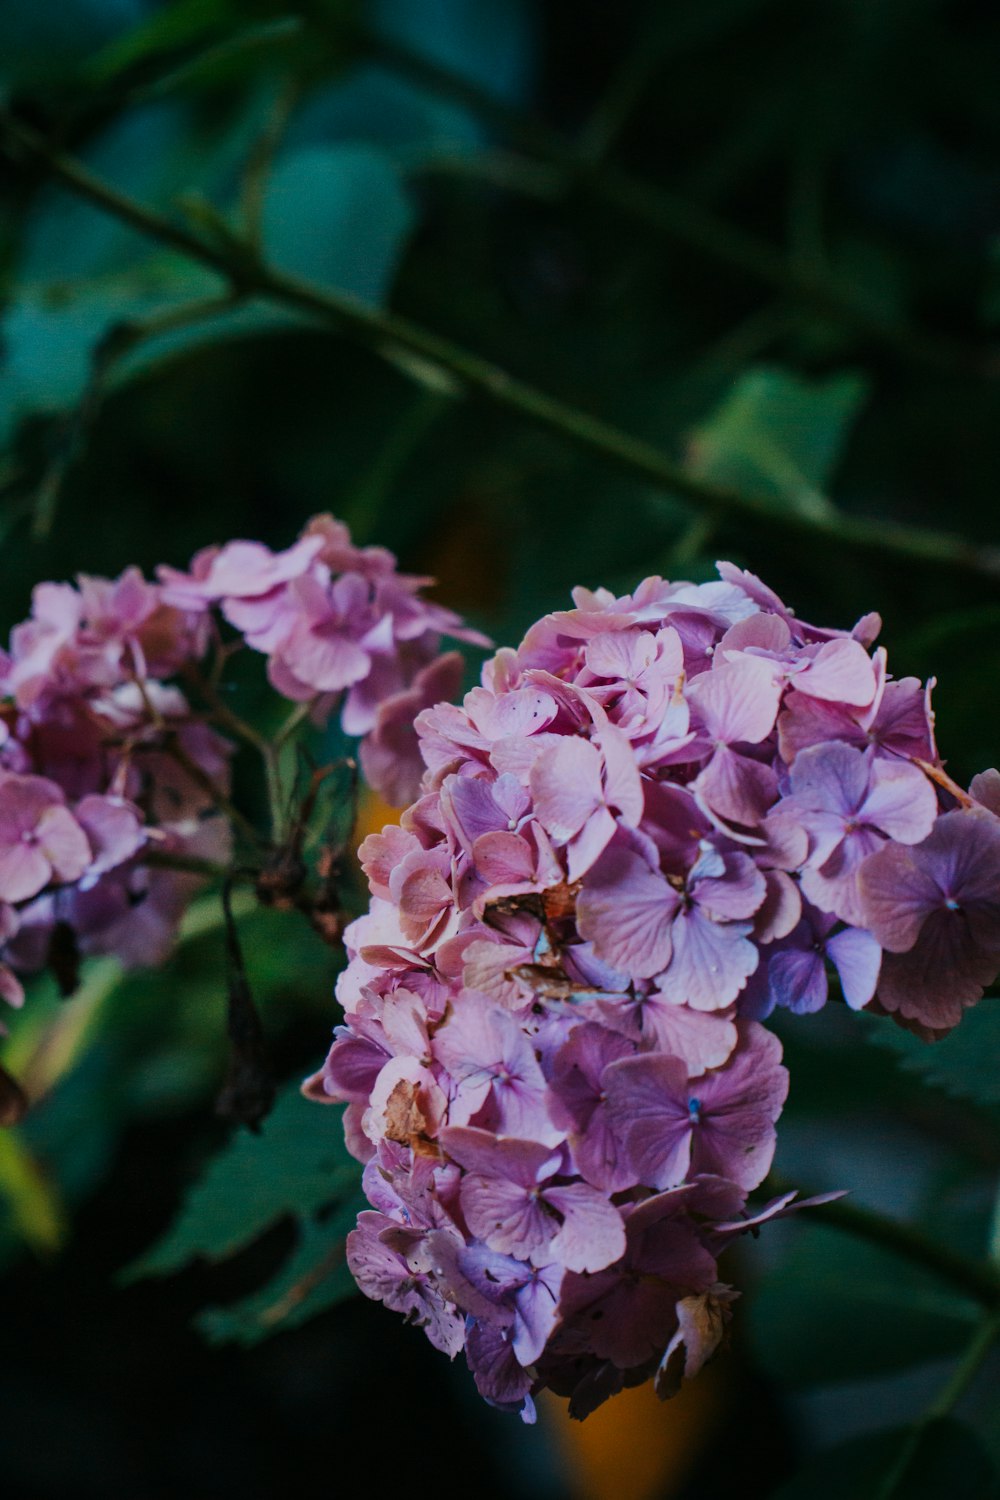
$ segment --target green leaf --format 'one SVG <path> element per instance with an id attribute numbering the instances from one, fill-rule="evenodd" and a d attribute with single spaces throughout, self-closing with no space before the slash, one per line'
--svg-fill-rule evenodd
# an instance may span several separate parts
<path id="1" fill-rule="evenodd" d="M 99 83 L 108 82 L 124 71 L 159 55 L 195 45 L 239 20 L 239 10 L 233 0 L 175 0 L 172 4 L 164 5 L 137 26 L 105 47 L 90 62 L 87 71 L 93 81 Z"/>
<path id="2" fill-rule="evenodd" d="M 811 382 L 780 368 L 762 366 L 740 375 L 728 397 L 692 436 L 689 457 L 692 469 L 704 477 L 723 484 L 781 498 L 803 514 L 824 515 L 830 508 L 823 491 L 843 448 L 850 427 L 867 393 L 867 384 L 861 376 L 849 373 Z"/>
<path id="3" fill-rule="evenodd" d="M 298 1243 L 276 1275 L 254 1294 L 224 1307 L 209 1307 L 196 1317 L 196 1324 L 211 1343 L 236 1342 L 251 1346 L 275 1331 L 292 1329 L 353 1294 L 358 1290 L 344 1258 L 344 1241 L 365 1201 L 358 1191 L 330 1218 L 318 1223 L 301 1223 Z"/>
<path id="4" fill-rule="evenodd" d="M 312 93 L 292 123 L 288 140 L 297 144 L 363 140 L 382 147 L 411 167 L 443 154 L 475 150 L 485 145 L 490 133 L 473 111 L 436 90 L 376 62 L 362 62 L 341 79 Z M 535 16 L 527 0 L 441 0 L 415 7 L 410 0 L 380 0 L 367 8 L 367 23 L 379 34 L 487 91 L 491 96 L 515 102 L 525 99 L 531 74 Z"/>
<path id="5" fill-rule="evenodd" d="M 141 318 L 177 299 L 177 293 L 156 288 L 154 279 L 136 278 L 96 284 L 80 283 L 67 293 L 24 291 L 13 297 L 2 323 L 2 354 L 0 358 L 0 443 L 8 440 L 20 421 L 30 416 L 69 412 L 80 400 L 94 373 L 96 352 L 107 334 L 119 323 Z"/>
<path id="6" fill-rule="evenodd" d="M 823 1384 L 897 1371 L 926 1360 L 951 1354 L 963 1346 L 980 1313 L 977 1304 L 943 1287 L 937 1279 L 900 1262 L 888 1252 L 817 1225 L 799 1225 L 790 1251 L 763 1283 L 748 1307 L 748 1320 L 758 1360 L 777 1381 L 793 1385 Z"/>
<path id="7" fill-rule="evenodd" d="M 940 1088 L 952 1096 L 970 1099 L 981 1105 L 1000 1105 L 1000 1068 L 996 1065 L 1000 1054 L 1000 999 L 989 998 L 967 1011 L 960 1026 L 938 1043 L 928 1044 L 904 1030 L 891 1026 L 872 1027 L 869 1032 L 870 1041 L 897 1054 L 902 1069 L 922 1076 L 924 1081 Z"/>
<path id="8" fill-rule="evenodd" d="M 365 301 L 378 304 L 385 299 L 414 222 L 414 211 L 396 168 L 386 154 L 365 144 L 305 147 L 287 153 L 278 159 L 269 178 L 263 208 L 263 238 L 265 255 L 281 269 L 341 289 Z"/>
<path id="9" fill-rule="evenodd" d="M 346 1152 L 340 1111 L 323 1107 L 302 1097 L 297 1081 L 285 1086 L 258 1136 L 240 1131 L 209 1163 L 168 1233 L 123 1273 L 126 1280 L 172 1272 L 201 1257 L 214 1262 L 232 1255 L 285 1216 L 307 1216 L 353 1195 L 361 1169 Z"/>
<path id="10" fill-rule="evenodd" d="M 91 51 L 109 42 L 112 37 L 133 25 L 149 12 L 147 0 L 50 0 L 42 5 L 30 0 L 4 0 L 0 7 L 0 85 L 23 85 L 60 78 Z"/>
<path id="11" fill-rule="evenodd" d="M 66 1235 L 65 1211 L 57 1189 L 18 1133 L 11 1130 L 0 1131 L 0 1201 L 11 1217 L 12 1225 L 23 1240 L 37 1250 L 50 1252 L 59 1248 Z"/>
<path id="12" fill-rule="evenodd" d="M 55 285 L 99 278 L 109 273 L 134 271 L 137 259 L 146 259 L 156 251 L 149 239 L 100 208 L 59 185 L 51 183 L 41 190 L 26 221 L 16 268 L 17 284 L 49 290 Z M 173 105 L 156 104 L 127 112 L 87 143 L 79 158 L 95 174 L 126 195 L 162 205 L 185 179 L 188 123 L 185 112 Z"/>
<path id="13" fill-rule="evenodd" d="M 989 1500 L 996 1495 L 996 1472 L 986 1450 L 969 1427 L 953 1418 L 941 1418 L 924 1426 L 904 1475 L 893 1492 L 893 1500 L 941 1500 L 948 1496 L 961 1496 L 973 1500 Z M 888 1479 L 910 1435 L 909 1428 L 869 1434 L 817 1455 L 797 1476 L 774 1492 L 770 1500 L 880 1500 Z"/>

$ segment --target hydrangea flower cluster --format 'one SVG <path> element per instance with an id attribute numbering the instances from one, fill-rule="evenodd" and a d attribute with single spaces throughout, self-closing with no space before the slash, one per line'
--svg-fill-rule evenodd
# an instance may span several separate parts
<path id="1" fill-rule="evenodd" d="M 158 569 L 165 602 L 193 615 L 216 608 L 251 648 L 266 655 L 269 681 L 287 700 L 308 705 L 315 722 L 326 722 L 338 707 L 344 733 L 360 739 L 360 761 L 366 780 L 393 806 L 403 807 L 416 796 L 423 770 L 413 723 L 421 710 L 458 692 L 463 664 L 458 652 L 440 653 L 442 635 L 487 647 L 488 639 L 464 626 L 457 615 L 421 595 L 431 579 L 398 573 L 394 554 L 379 546 L 355 547 L 344 524 L 327 515 L 312 519 L 295 545 L 276 555 L 260 543 L 237 541 L 197 553 L 187 575 L 165 567 Z"/>
<path id="2" fill-rule="evenodd" d="M 163 959 L 201 877 L 180 867 L 184 861 L 227 861 L 232 831 L 226 813 L 232 743 L 218 732 L 198 667 L 208 654 L 221 666 L 227 655 L 214 608 L 250 647 L 267 655 L 269 679 L 284 697 L 306 705 L 318 723 L 339 707 L 345 732 L 362 737 L 361 755 L 369 782 L 398 804 L 414 796 L 422 769 L 412 720 L 424 705 L 456 691 L 462 667 L 458 653 L 439 654 L 442 632 L 481 641 L 447 611 L 421 597 L 426 580 L 397 573 L 392 554 L 380 548 L 355 548 L 344 525 L 327 516 L 315 518 L 292 548 L 275 554 L 259 543 L 237 541 L 198 553 L 188 574 L 163 566 L 155 583 L 132 567 L 115 580 L 83 576 L 71 584 L 42 583 L 34 590 L 31 617 L 13 629 L 9 652 L 0 654 L 0 941 L 0 996 L 16 1005 L 23 998 L 18 974 L 51 964 L 71 988 L 77 953 L 113 952 L 128 964 L 155 964 Z"/>
<path id="3" fill-rule="evenodd" d="M 206 724 L 195 719 L 183 693 L 167 681 L 207 649 L 205 622 L 165 605 L 161 590 L 132 568 L 115 580 L 81 576 L 77 585 L 44 583 L 34 588 L 31 618 L 15 627 L 0 672 L 0 929 L 4 939 L 3 997 L 16 1004 L 21 998 L 17 974 L 51 962 L 71 989 L 76 952 L 116 952 L 128 963 L 155 963 L 164 956 L 198 877 L 144 864 L 150 848 L 181 855 L 224 859 L 228 850 L 228 828 L 208 789 L 227 789 L 230 746 Z"/>
<path id="4" fill-rule="evenodd" d="M 348 1260 L 363 1291 L 416 1321 L 440 1350 L 465 1354 L 483 1396 L 530 1419 L 533 1393 L 551 1386 L 582 1416 L 613 1392 L 655 1374 L 662 1395 L 699 1367 L 721 1340 L 734 1291 L 719 1280 L 717 1257 L 736 1234 L 791 1207 L 786 1198 L 748 1219 L 746 1197 L 767 1176 L 788 1083 L 777 1038 L 759 1023 L 777 1006 L 808 1013 L 825 1004 L 833 974 L 848 1005 L 880 1009 L 929 1038 L 947 1031 L 1000 967 L 1000 776 L 987 772 L 968 795 L 950 781 L 937 758 L 928 690 L 914 679 L 891 679 L 873 615 L 846 632 L 804 625 L 754 576 L 722 563 L 719 582 L 695 585 L 648 579 L 630 596 L 576 590 L 574 608 L 541 619 L 516 651 L 500 650 L 461 706 L 437 704 L 416 720 L 426 769 L 421 795 L 396 826 L 366 840 L 360 852 L 372 893 L 370 910 L 347 930 L 350 962 L 337 991 L 346 1014 L 324 1067 L 305 1087 L 317 1099 L 346 1102 L 345 1129 L 371 1204 L 348 1239 Z"/>

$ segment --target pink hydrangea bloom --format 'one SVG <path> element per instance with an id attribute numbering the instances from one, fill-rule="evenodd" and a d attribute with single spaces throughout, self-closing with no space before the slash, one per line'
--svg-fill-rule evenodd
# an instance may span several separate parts
<path id="1" fill-rule="evenodd" d="M 32 617 L 13 629 L 0 687 L 0 899 L 17 906 L 16 922 L 2 933 L 4 960 L 21 973 L 48 963 L 53 936 L 68 931 L 78 952 L 114 952 L 128 963 L 155 963 L 165 956 L 199 879 L 173 870 L 146 870 L 141 861 L 148 846 L 182 855 L 228 856 L 229 830 L 200 782 L 166 750 L 175 741 L 187 761 L 224 792 L 228 783 L 229 745 L 196 719 L 184 694 L 168 680 L 205 653 L 209 623 L 200 615 L 166 603 L 161 588 L 130 568 L 115 580 L 82 576 L 76 584 L 41 584 L 34 590 Z M 59 980 L 69 989 L 74 979 L 72 962 Z"/>
<path id="2" fill-rule="evenodd" d="M 14 973 L 48 963 L 53 938 L 70 935 L 78 953 L 113 952 L 127 963 L 155 964 L 166 956 L 186 907 L 200 884 L 199 875 L 144 862 L 147 851 L 222 864 L 230 857 L 231 829 L 220 809 L 229 793 L 231 745 L 211 728 L 212 711 L 198 706 L 205 691 L 198 667 L 211 649 L 216 664 L 233 648 L 222 641 L 217 613 L 266 659 L 269 679 L 283 696 L 308 705 L 318 723 L 339 707 L 344 731 L 361 739 L 361 762 L 371 784 L 398 806 L 414 798 L 423 770 L 414 722 L 422 710 L 458 691 L 462 657 L 439 651 L 442 634 L 486 644 L 448 611 L 424 598 L 426 580 L 398 573 L 393 556 L 382 548 L 356 548 L 345 525 L 328 516 L 315 518 L 291 547 L 278 554 L 257 542 L 236 541 L 198 553 L 186 574 L 164 566 L 153 583 L 132 567 L 115 580 L 81 576 L 75 584 L 40 583 L 34 591 L 31 618 L 15 627 L 0 668 L 0 903 L 13 917 L 0 931 L 0 996 L 17 1003 L 21 992 Z M 439 935 L 434 920 L 449 905 L 448 885 L 434 869 L 419 868 L 406 883 L 406 941 Z M 64 983 L 71 987 L 75 967 L 68 963 Z"/>
<path id="3" fill-rule="evenodd" d="M 617 1390 L 655 1372 L 665 1394 L 719 1344 L 734 1293 L 719 1280 L 717 1259 L 734 1234 L 789 1210 L 785 1198 L 748 1218 L 745 1199 L 767 1174 L 787 1085 L 778 1040 L 758 1024 L 777 1004 L 805 1014 L 824 1005 L 834 975 L 851 1007 L 870 1005 L 934 1032 L 945 1028 L 1000 967 L 1000 778 L 980 778 L 975 810 L 942 771 L 934 744 L 928 692 L 912 679 L 893 682 L 870 615 L 848 633 L 802 624 L 761 581 L 723 563 L 720 582 L 692 586 L 648 578 L 631 596 L 576 590 L 573 607 L 537 622 L 517 651 L 500 650 L 462 704 L 435 703 L 416 717 L 425 770 L 419 796 L 401 822 L 363 846 L 373 908 L 348 931 L 349 965 L 338 990 L 347 1014 L 324 1068 L 307 1086 L 312 1096 L 347 1103 L 346 1134 L 371 1186 L 391 1175 L 395 1196 L 381 1240 L 404 1258 L 392 1289 L 362 1281 L 371 1296 L 421 1298 L 410 1310 L 437 1342 L 450 1309 L 465 1316 L 464 1352 L 484 1396 L 530 1417 L 532 1393 L 550 1385 L 581 1415 Z"/>
<path id="4" fill-rule="evenodd" d="M 379 547 L 356 548 L 345 525 L 329 516 L 314 517 L 296 544 L 277 554 L 258 542 L 236 541 L 198 553 L 187 574 L 168 567 L 158 569 L 164 600 L 175 608 L 204 615 L 214 606 L 251 648 L 266 655 L 269 681 L 281 695 L 309 706 L 318 723 L 339 709 L 344 731 L 361 739 L 361 760 L 368 781 L 394 805 L 403 806 L 415 797 L 423 771 L 412 723 L 422 709 L 456 692 L 461 674 L 461 657 L 440 655 L 441 636 L 487 646 L 486 638 L 464 626 L 458 616 L 425 598 L 422 591 L 431 580 L 397 572 L 394 555 Z"/>

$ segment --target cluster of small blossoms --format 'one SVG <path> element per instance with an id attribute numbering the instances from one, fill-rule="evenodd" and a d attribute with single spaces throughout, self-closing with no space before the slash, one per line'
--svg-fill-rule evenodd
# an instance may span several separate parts
<path id="1" fill-rule="evenodd" d="M 767 1175 L 787 1086 L 778 1039 L 759 1023 L 778 1005 L 805 1013 L 823 1006 L 834 973 L 848 1006 L 877 1008 L 929 1038 L 947 1031 L 1000 968 L 1000 775 L 986 772 L 967 795 L 949 780 L 936 755 L 928 693 L 916 679 L 891 680 L 872 615 L 848 633 L 804 625 L 754 576 L 720 564 L 721 581 L 696 586 L 648 579 L 629 597 L 577 590 L 574 608 L 540 620 L 516 651 L 500 650 L 462 704 L 429 708 L 417 722 L 426 769 L 421 795 L 401 821 L 361 846 L 372 906 L 347 932 L 350 962 L 337 991 L 346 1014 L 323 1069 L 305 1087 L 314 1098 L 346 1102 L 345 1129 L 371 1204 L 348 1239 L 348 1260 L 363 1292 L 416 1321 L 440 1350 L 465 1353 L 483 1396 L 530 1419 L 532 1394 L 550 1386 L 581 1416 L 615 1391 L 655 1374 L 662 1395 L 701 1365 L 722 1337 L 734 1291 L 718 1280 L 717 1257 L 735 1235 L 791 1206 L 783 1199 L 748 1219 L 747 1196 Z"/>
<path id="2" fill-rule="evenodd" d="M 461 657 L 439 652 L 440 633 L 463 634 L 456 616 L 420 597 L 424 580 L 396 573 L 394 556 L 380 548 L 355 549 L 343 524 L 318 516 L 295 545 L 277 555 L 258 543 L 237 541 L 199 553 L 187 575 L 163 566 L 155 583 L 132 567 L 115 580 L 81 576 L 76 585 L 44 583 L 34 589 L 31 618 L 15 627 L 0 666 L 0 985 L 1 998 L 18 1005 L 23 995 L 18 975 L 50 964 L 71 989 L 77 954 L 113 952 L 130 966 L 163 960 L 200 878 L 182 865 L 228 860 L 232 832 L 227 813 L 232 743 L 214 728 L 212 702 L 199 702 L 206 677 L 198 669 L 207 656 L 222 664 L 230 648 L 222 639 L 214 606 L 250 647 L 267 654 L 269 679 L 283 696 L 307 704 L 318 723 L 339 707 L 345 732 L 362 737 L 362 758 L 370 783 L 398 805 L 414 796 L 422 769 L 412 720 L 425 705 L 457 690 Z"/>
<path id="3" fill-rule="evenodd" d="M 183 693 L 168 680 L 206 651 L 205 623 L 163 604 L 162 591 L 131 568 L 115 580 L 81 576 L 77 585 L 44 583 L 34 588 L 31 618 L 15 627 L 0 669 L 0 926 L 3 937 L 2 994 L 12 1004 L 22 998 L 17 974 L 52 964 L 67 990 L 73 986 L 77 953 L 115 952 L 128 964 L 155 963 L 165 955 L 184 909 L 199 881 L 193 875 L 144 863 L 150 847 L 177 856 L 222 859 L 228 850 L 228 829 L 206 788 L 227 786 L 229 745 L 206 724 L 195 719 Z"/>
<path id="4" fill-rule="evenodd" d="M 162 566 L 159 571 L 165 602 L 195 615 L 215 607 L 251 648 L 266 655 L 269 682 L 285 699 L 308 705 L 314 722 L 325 723 L 338 708 L 343 732 L 360 740 L 360 763 L 367 782 L 393 806 L 403 807 L 417 795 L 423 769 L 413 722 L 423 709 L 458 692 L 463 662 L 458 652 L 440 653 L 442 635 L 485 647 L 487 639 L 464 625 L 456 614 L 422 596 L 422 589 L 434 580 L 397 572 L 395 555 L 380 546 L 355 547 L 344 524 L 327 515 L 312 519 L 295 545 L 277 555 L 258 542 L 237 541 L 197 553 L 187 575 Z"/>

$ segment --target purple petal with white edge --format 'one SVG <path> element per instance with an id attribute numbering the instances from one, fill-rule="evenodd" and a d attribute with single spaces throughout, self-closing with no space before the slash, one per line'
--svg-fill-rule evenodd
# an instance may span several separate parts
<path id="1" fill-rule="evenodd" d="M 770 662 L 762 658 L 742 656 L 716 669 L 700 674 L 687 685 L 685 696 L 700 718 L 712 739 L 726 743 L 758 743 L 767 737 L 774 725 L 781 694 L 781 684 Z"/>
<path id="2" fill-rule="evenodd" d="M 514 1351 L 522 1365 L 533 1365 L 541 1356 L 558 1322 L 560 1293 L 566 1269 L 557 1259 L 548 1264 L 526 1267 L 527 1277 L 523 1285 L 514 1295 L 515 1318 L 511 1334 Z"/>
<path id="3" fill-rule="evenodd" d="M 882 955 L 880 945 L 871 933 L 863 929 L 848 927 L 827 941 L 826 950 L 838 973 L 845 1001 L 853 1010 L 860 1010 L 871 1000 L 877 985 Z"/>
<path id="4" fill-rule="evenodd" d="M 526 883 L 532 881 L 535 873 L 535 856 L 528 842 L 518 834 L 505 831 L 494 831 L 479 835 L 472 847 L 472 859 L 478 873 L 490 885 Z"/>
<path id="5" fill-rule="evenodd" d="M 547 1245 L 555 1233 L 557 1225 L 540 1200 L 521 1184 L 496 1177 L 486 1177 L 473 1173 L 463 1179 L 460 1190 L 461 1205 L 470 1231 L 495 1251 L 525 1260 L 539 1247 Z"/>
<path id="6" fill-rule="evenodd" d="M 672 954 L 671 921 L 681 902 L 678 894 L 662 875 L 654 871 L 637 854 L 613 844 L 589 872 L 577 901 L 577 923 L 581 935 L 592 944 L 597 957 L 636 978 L 650 977 L 666 967 Z"/>
<path id="7" fill-rule="evenodd" d="M 622 732 L 609 724 L 596 733 L 597 742 L 603 754 L 605 771 L 604 784 L 604 799 L 607 806 L 615 810 L 628 825 L 636 826 L 643 814 L 643 788 L 631 743 Z"/>
<path id="8" fill-rule="evenodd" d="M 63 806 L 51 805 L 41 815 L 35 829 L 35 836 L 39 847 L 52 866 L 54 876 L 61 881 L 74 881 L 80 878 L 92 861 L 92 851 L 86 835 L 70 811 Z"/>
<path id="9" fill-rule="evenodd" d="M 543 1197 L 548 1204 L 563 1216 L 562 1227 L 553 1239 L 551 1247 L 553 1258 L 562 1262 L 568 1270 L 576 1272 L 596 1272 L 612 1264 L 624 1254 L 626 1246 L 625 1229 L 620 1213 L 602 1192 L 582 1182 L 545 1188 Z"/>
<path id="10" fill-rule="evenodd" d="M 607 808 L 601 807 L 589 817 L 583 828 L 566 844 L 567 871 L 570 881 L 580 880 L 596 862 L 615 835 L 617 824 Z"/>
<path id="11" fill-rule="evenodd" d="M 848 744 L 835 741 L 812 746 L 798 753 L 790 772 L 790 784 L 797 806 L 850 817 L 860 809 L 868 793 L 870 778 L 870 759 L 864 752 Z"/>
<path id="12" fill-rule="evenodd" d="M 934 824 L 938 810 L 936 793 L 930 781 L 917 767 L 901 762 L 877 759 L 872 766 L 872 787 L 862 808 L 864 818 L 896 841 L 906 844 L 918 844 L 928 836 Z"/>
<path id="13" fill-rule="evenodd" d="M 491 1132 L 477 1128 L 448 1126 L 439 1131 L 438 1139 L 447 1154 L 465 1170 L 487 1177 L 496 1177 L 529 1189 L 555 1172 L 560 1164 L 561 1153 L 533 1140 L 508 1137 L 498 1137 Z"/>
<path id="14" fill-rule="evenodd" d="M 587 740 L 565 737 L 559 745 L 542 751 L 531 770 L 530 784 L 537 816 L 542 825 L 557 842 L 564 843 L 579 832 L 593 812 L 603 805 L 603 792 L 601 776 L 601 756 L 596 747 Z"/>
<path id="15" fill-rule="evenodd" d="M 643 1035 L 655 1044 L 656 1049 L 683 1060 L 691 1077 L 723 1065 L 737 1044 L 737 1030 L 733 1021 L 717 1012 L 697 1011 L 684 1004 L 669 1001 L 655 991 L 641 1004 L 641 1024 Z"/>
<path id="16" fill-rule="evenodd" d="M 603 1079 L 613 1126 L 639 1181 L 645 1185 L 660 1189 L 673 1187 L 683 1182 L 689 1169 L 693 1125 L 688 1103 L 688 1076 L 684 1064 L 677 1059 L 658 1054 L 648 1054 L 612 1063 L 606 1068 Z"/>
<path id="17" fill-rule="evenodd" d="M 811 946 L 809 949 L 790 949 L 774 955 L 768 965 L 768 978 L 774 1002 L 800 1015 L 820 1010 L 828 998 L 828 985 L 823 959 Z"/>
<path id="18" fill-rule="evenodd" d="M 749 918 L 756 912 L 763 901 L 766 889 L 763 877 L 749 856 L 739 853 L 723 855 L 721 872 L 707 872 L 706 863 L 701 860 L 691 873 L 689 882 L 694 900 L 701 909 L 720 921 Z M 706 875 L 700 876 L 701 869 L 706 869 Z"/>
<path id="19" fill-rule="evenodd" d="M 658 988 L 668 1001 L 706 1011 L 723 1009 L 733 1003 L 759 962 L 758 949 L 746 939 L 751 929 L 748 923 L 717 923 L 694 907 L 677 917 L 672 926 L 673 951 L 670 963 L 657 977 Z"/>
<path id="20" fill-rule="evenodd" d="M 714 1245 L 720 1239 L 732 1239 L 746 1232 L 758 1229 L 765 1224 L 790 1216 L 802 1210 L 837 1201 L 846 1196 L 846 1189 L 815 1195 L 805 1199 L 798 1199 L 798 1190 L 792 1190 L 768 1202 L 764 1208 L 749 1216 L 715 1224 L 712 1231 L 712 1241 Z"/>
<path id="21" fill-rule="evenodd" d="M 492 1405 L 502 1410 L 519 1412 L 524 1422 L 534 1424 L 535 1410 L 530 1394 L 533 1381 L 518 1361 L 514 1349 L 501 1330 L 492 1325 L 474 1322 L 466 1334 L 466 1356 L 480 1395 Z"/>
<path id="22" fill-rule="evenodd" d="M 769 807 L 777 800 L 779 779 L 771 766 L 742 755 L 724 744 L 717 747 L 711 759 L 695 780 L 694 786 L 709 807 L 721 817 L 746 826 L 754 826 L 761 820 Z"/>
<path id="23" fill-rule="evenodd" d="M 871 703 L 876 691 L 876 681 L 872 662 L 864 648 L 855 640 L 839 639 L 827 642 L 817 648 L 811 648 L 807 666 L 793 678 L 797 690 L 812 697 L 858 707 L 862 707 Z"/>
<path id="24" fill-rule="evenodd" d="M 759 944 L 767 944 L 787 936 L 801 919 L 802 903 L 799 887 L 790 875 L 781 870 L 763 870 L 766 889 L 765 899 L 754 915 L 754 939 Z"/>
<path id="25" fill-rule="evenodd" d="M 6 848 L 0 848 L 0 899 L 10 902 L 17 902 L 30 898 L 42 890 L 49 881 L 52 871 L 48 860 L 37 846 L 18 843 Z"/>
<path id="26" fill-rule="evenodd" d="M 867 858 L 858 874 L 858 885 L 864 924 L 871 931 L 882 948 L 893 953 L 905 952 L 913 947 L 928 913 L 941 903 L 942 892 L 931 867 L 917 862 L 910 847 L 887 843 Z"/>

